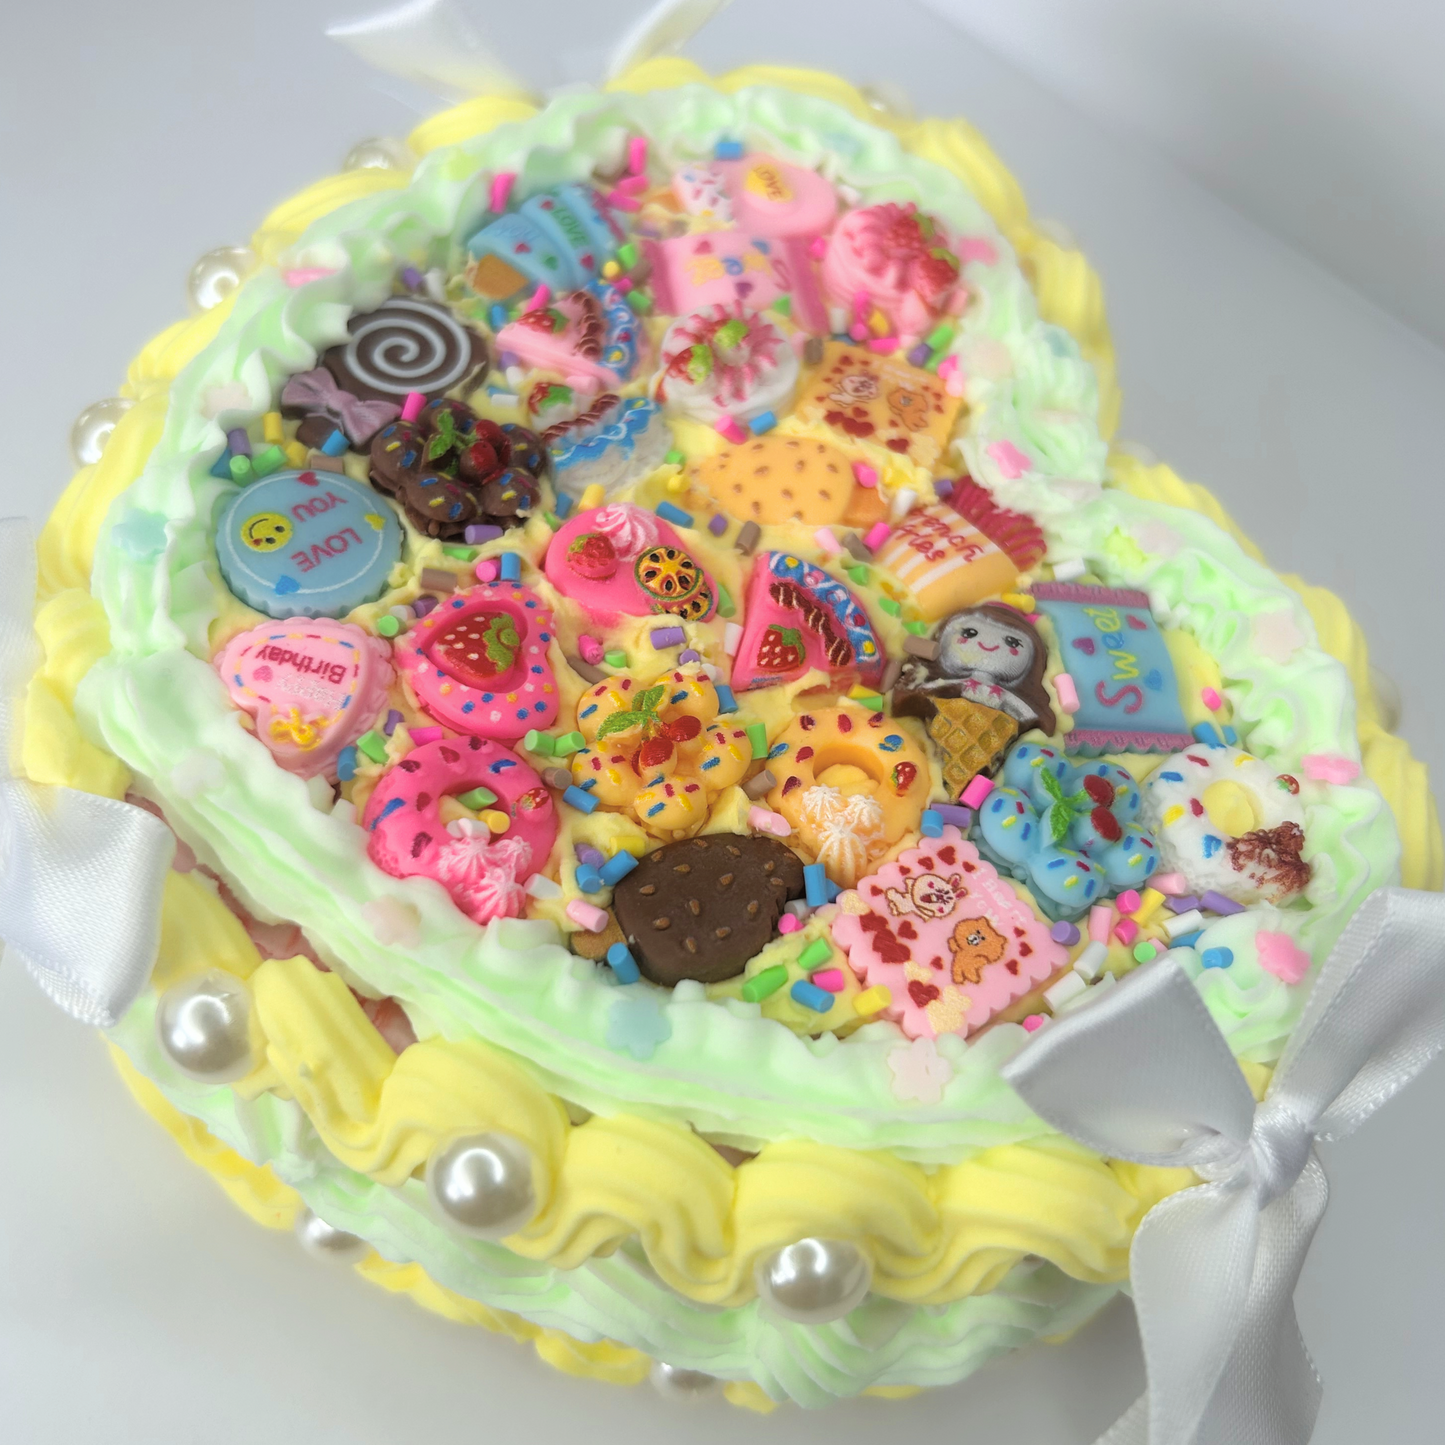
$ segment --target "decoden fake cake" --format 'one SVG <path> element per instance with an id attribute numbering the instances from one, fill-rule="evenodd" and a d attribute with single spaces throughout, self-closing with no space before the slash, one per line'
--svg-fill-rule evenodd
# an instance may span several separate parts
<path id="1" fill-rule="evenodd" d="M 1323 956 L 1368 892 L 1390 881 L 1436 886 L 1440 846 L 1422 770 L 1379 724 L 1357 633 L 1335 600 L 1270 573 L 1206 495 L 1107 446 L 1118 401 L 1092 274 L 1032 229 L 1009 177 L 965 124 L 883 116 L 843 83 L 810 73 L 742 72 L 714 82 L 680 62 L 650 63 L 610 91 L 569 94 L 538 112 L 515 100 L 476 100 L 423 125 L 406 166 L 354 171 L 303 193 L 261 227 L 241 286 L 141 354 L 104 455 L 75 479 L 41 541 L 43 666 L 28 696 L 23 760 L 33 778 L 144 802 L 179 838 L 152 985 L 108 1036 L 135 1094 L 254 1215 L 457 1320 L 506 1330 L 569 1371 L 706 1388 L 757 1408 L 948 1384 L 1016 1344 L 1067 1335 L 1125 1284 L 1130 1236 L 1146 1209 L 1193 1176 L 1108 1162 L 1049 1132 L 999 1077 L 1032 1036 L 1172 950 L 1257 1087 L 1282 1052 Z"/>

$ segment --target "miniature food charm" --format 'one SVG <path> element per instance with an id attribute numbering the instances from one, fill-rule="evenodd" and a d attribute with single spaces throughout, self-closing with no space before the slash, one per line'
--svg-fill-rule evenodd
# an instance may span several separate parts
<path id="1" fill-rule="evenodd" d="M 554 674 L 547 657 L 552 615 L 532 590 L 510 582 L 485 583 L 456 594 L 415 623 L 406 640 L 409 647 L 398 649 L 399 664 L 420 706 L 438 721 L 458 731 L 502 741 L 516 740 L 528 731 L 548 728 L 556 719 L 559 703 Z"/>
<path id="2" fill-rule="evenodd" d="M 767 552 L 756 558 L 748 587 L 745 622 L 733 666 L 733 687 L 737 692 L 796 680 L 813 668 L 828 673 L 831 685 L 846 686 L 850 678 L 872 687 L 881 679 L 885 658 L 871 620 L 851 590 L 818 567 L 786 552 Z"/>
<path id="3" fill-rule="evenodd" d="M 551 794 L 528 764 L 497 744 L 475 737 L 435 740 L 414 748 L 384 773 L 368 800 L 362 822 L 369 835 L 368 853 L 380 869 L 398 878 L 425 876 L 442 884 L 462 911 L 478 923 L 521 914 L 526 902 L 525 881 L 545 865 L 556 838 L 558 818 Z M 486 822 L 462 817 L 444 825 L 440 811 L 442 797 L 464 795 L 481 788 L 495 795 L 489 806 L 503 826 L 497 832 Z"/>
<path id="4" fill-rule="evenodd" d="M 743 422 L 770 411 L 780 416 L 791 402 L 799 374 L 798 358 L 781 330 L 766 317 L 737 303 L 715 305 L 672 322 L 662 342 L 658 377 L 655 385 L 658 402 L 711 426 L 726 415 Z"/>
<path id="5" fill-rule="evenodd" d="M 939 223 L 915 207 L 887 202 L 847 212 L 839 221 L 831 234 L 822 269 L 829 302 L 854 309 L 856 297 L 866 296 L 871 306 L 878 309 L 907 348 L 928 332 L 945 312 L 959 310 L 966 296 L 960 282 L 960 263 Z"/>
<path id="6" fill-rule="evenodd" d="M 663 837 L 697 830 L 718 794 L 742 780 L 752 762 L 752 749 L 746 730 L 717 723 L 719 703 L 716 687 L 702 671 L 689 667 L 666 673 L 644 688 L 627 678 L 609 678 L 584 693 L 578 704 L 577 727 L 589 745 L 571 755 L 572 777 L 605 807 L 631 812 L 648 831 Z"/>
<path id="7" fill-rule="evenodd" d="M 842 706 L 799 714 L 769 750 L 769 770 L 776 780 L 767 801 L 795 829 L 797 845 L 838 884 L 848 887 L 908 832 L 917 829 L 929 791 L 928 762 L 922 748 L 906 729 L 880 712 L 870 713 L 856 707 Z"/>
<path id="8" fill-rule="evenodd" d="M 1181 712 L 1174 670 L 1168 649 L 1152 618 L 1146 593 L 1134 590 L 1055 582 L 1034 584 L 1031 590 L 1040 611 L 1053 623 L 1065 669 L 1074 679 L 1081 704 L 1068 737 L 1069 749 L 1087 756 L 1131 752 L 1173 752 L 1193 742 Z"/>
<path id="9" fill-rule="evenodd" d="M 647 475 L 663 462 L 672 445 L 671 433 L 656 402 L 636 396 L 624 400 L 606 392 L 583 411 L 548 425 L 543 436 L 558 489 L 576 498 L 591 485 L 601 485 L 607 495 Z"/>
<path id="10" fill-rule="evenodd" d="M 950 825 L 935 839 L 925 839 L 873 874 L 858 879 L 855 891 L 840 896 L 840 912 L 831 925 L 833 940 L 847 951 L 850 965 L 866 987 L 886 987 L 890 998 L 886 1011 L 910 1038 L 973 1033 L 1016 1000 L 1040 987 L 1069 962 L 1068 954 L 992 866 Z"/>
<path id="11" fill-rule="evenodd" d="M 708 490 L 717 506 L 735 518 L 770 526 L 795 521 L 814 527 L 836 524 L 865 528 L 882 519 L 886 508 L 876 489 L 857 486 L 852 462 L 842 450 L 825 441 L 773 432 L 721 449 L 692 468 L 694 477 Z"/>
<path id="12" fill-rule="evenodd" d="M 750 235 L 740 230 L 718 230 L 647 242 L 643 253 L 652 266 L 651 280 L 658 309 L 665 315 L 684 316 L 715 306 L 741 304 L 756 312 L 762 312 L 788 295 L 792 320 L 803 330 L 817 334 L 827 331 L 827 317 L 807 244 L 801 237 L 771 238 Z"/>
<path id="13" fill-rule="evenodd" d="M 803 865 L 795 853 L 772 837 L 717 834 L 668 843 L 645 856 L 614 890 L 614 908 L 619 924 L 633 948 L 641 973 L 654 983 L 669 987 L 688 978 L 710 984 L 737 976 L 770 941 L 785 904 L 804 893 Z"/>
<path id="14" fill-rule="evenodd" d="M 579 514 L 559 528 L 549 545 L 544 562 L 546 576 L 558 592 L 582 604 L 601 624 L 622 615 L 638 616 L 666 612 L 686 621 L 705 621 L 716 612 L 716 585 L 689 553 L 673 528 L 654 513 L 627 502 Z"/>
<path id="15" fill-rule="evenodd" d="M 1165 759 L 1144 784 L 1141 818 L 1157 835 L 1162 868 L 1182 873 L 1192 893 L 1212 891 L 1241 903 L 1266 902 L 1282 906 L 1298 898 L 1311 881 L 1312 867 L 1303 857 L 1305 813 L 1298 796 L 1300 783 L 1236 747 L 1207 747 L 1197 744 Z"/>
<path id="16" fill-rule="evenodd" d="M 1033 519 L 995 505 L 987 492 L 967 477 L 956 481 L 946 501 L 917 507 L 897 526 L 877 554 L 876 565 L 910 596 L 922 618 L 933 621 L 1014 587 L 1018 574 L 1036 565 L 1046 553 L 1044 536 Z"/>
<path id="17" fill-rule="evenodd" d="M 531 307 L 499 330 L 496 342 L 504 357 L 515 356 L 518 365 L 558 373 L 571 386 L 591 390 L 619 385 L 630 378 L 639 360 L 639 333 L 634 313 L 616 287 L 596 282 L 558 296 L 546 305 Z"/>
<path id="18" fill-rule="evenodd" d="M 821 437 L 867 457 L 880 471 L 897 462 L 906 462 L 925 475 L 940 464 L 962 404 L 935 375 L 911 365 L 898 356 L 876 354 L 856 346 L 830 341 L 824 345 L 821 364 L 805 377 L 788 430 Z"/>
<path id="19" fill-rule="evenodd" d="M 295 618 L 283 623 L 265 624 L 233 636 L 215 665 L 235 704 L 254 719 L 256 733 L 280 766 L 302 777 L 335 776 L 338 754 L 368 729 L 386 700 L 393 673 L 387 645 L 361 629 L 347 624 Z"/>
<path id="20" fill-rule="evenodd" d="M 974 836 L 985 854 L 1029 886 L 1041 910 L 1054 919 L 1071 919 L 1113 894 L 1140 886 L 1159 868 L 1159 854 L 1152 832 L 1134 822 L 1140 811 L 1140 790 L 1131 773 L 1119 766 L 1103 762 L 1074 763 L 1050 747 L 1023 742 L 1012 749 L 1002 772 L 1002 785 L 992 790 L 978 808 Z"/>
<path id="21" fill-rule="evenodd" d="M 324 352 L 319 361 L 341 388 L 365 400 L 401 403 L 412 393 L 421 393 L 434 400 L 450 390 L 471 388 L 484 380 L 488 367 L 486 344 L 482 336 L 459 322 L 445 305 L 408 297 L 394 297 L 372 312 L 353 315 L 346 325 L 351 339 Z"/>
<path id="22" fill-rule="evenodd" d="M 584 287 L 615 254 L 624 237 L 600 196 L 590 186 L 573 183 L 538 193 L 523 201 L 517 210 L 492 220 L 466 242 L 471 261 L 464 275 L 473 292 L 492 301 L 507 302 L 528 286 L 546 285 L 559 292 Z"/>
<path id="23" fill-rule="evenodd" d="M 246 605 L 277 619 L 340 617 L 381 595 L 401 554 L 402 530 L 393 512 L 371 492 L 335 472 L 287 471 L 274 473 L 236 492 L 222 508 L 216 523 L 215 541 L 221 573 L 229 589 Z"/>
<path id="24" fill-rule="evenodd" d="M 506 529 L 524 522 L 539 501 L 538 469 L 545 465 L 541 439 L 523 427 L 481 419 L 461 402 L 443 398 L 428 404 L 415 421 L 400 420 L 379 431 L 370 444 L 370 475 L 374 487 L 396 497 L 418 532 L 443 539 L 462 537 L 470 525 L 494 525 Z"/>

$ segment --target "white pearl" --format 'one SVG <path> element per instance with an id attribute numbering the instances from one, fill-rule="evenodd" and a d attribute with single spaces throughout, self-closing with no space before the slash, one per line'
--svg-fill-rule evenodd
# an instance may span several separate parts
<path id="1" fill-rule="evenodd" d="M 389 137 L 370 137 L 357 143 L 348 154 L 343 163 L 343 170 L 348 171 L 367 168 L 409 170 L 414 166 L 416 157 L 405 142 Z"/>
<path id="2" fill-rule="evenodd" d="M 657 1392 L 665 1398 L 690 1401 L 712 1393 L 717 1390 L 721 1383 L 716 1377 L 703 1372 L 675 1366 L 657 1359 L 651 1367 L 650 1380 Z"/>
<path id="3" fill-rule="evenodd" d="M 77 466 L 91 465 L 98 462 L 118 421 L 135 404 L 132 400 L 113 396 L 86 406 L 71 428 L 70 445 L 72 456 Z"/>
<path id="4" fill-rule="evenodd" d="M 886 120 L 912 122 L 916 116 L 910 96 L 901 86 L 889 81 L 875 81 L 861 87 L 861 92 L 870 108 Z"/>
<path id="5" fill-rule="evenodd" d="M 352 1233 L 333 1227 L 308 1208 L 303 1207 L 296 1220 L 295 1229 L 296 1236 L 307 1251 L 318 1258 L 349 1264 L 357 1262 L 369 1253 L 371 1247 L 366 1240 Z"/>
<path id="6" fill-rule="evenodd" d="M 228 246 L 215 249 L 201 256 L 193 266 L 188 279 L 188 293 L 192 306 L 201 311 L 212 309 L 237 287 L 257 264 L 256 254 L 247 247 Z"/>
<path id="7" fill-rule="evenodd" d="M 431 1200 L 444 1219 L 463 1233 L 479 1238 L 500 1239 L 518 1230 L 531 1219 L 536 1209 L 530 1152 L 520 1141 L 504 1133 L 486 1133 L 461 1137 L 435 1150 L 427 1163 L 426 1182 Z"/>
<path id="8" fill-rule="evenodd" d="M 816 1325 L 839 1319 L 857 1307 L 868 1293 L 873 1268 L 867 1255 L 852 1242 L 806 1238 L 779 1250 L 770 1259 L 759 1262 L 755 1276 L 759 1297 L 776 1315 L 798 1323 Z"/>
<path id="9" fill-rule="evenodd" d="M 183 1073 L 206 1083 L 229 1082 L 243 1077 L 254 1067 L 249 1025 L 251 1009 L 249 991 L 241 980 L 217 970 L 177 982 L 161 997 L 155 1021 L 161 1047 Z"/>

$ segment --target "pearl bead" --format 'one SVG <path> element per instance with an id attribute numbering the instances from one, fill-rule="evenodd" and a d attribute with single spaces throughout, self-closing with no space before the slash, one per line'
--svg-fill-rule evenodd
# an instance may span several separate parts
<path id="1" fill-rule="evenodd" d="M 658 1360 L 653 1363 L 650 1373 L 650 1380 L 657 1392 L 665 1398 L 688 1401 L 713 1393 L 722 1383 L 715 1377 L 703 1372 L 676 1366 Z"/>
<path id="2" fill-rule="evenodd" d="M 157 1030 L 161 1047 L 182 1072 L 195 1079 L 209 1083 L 229 1082 L 243 1077 L 254 1068 L 249 1026 L 251 1010 L 249 991 L 241 980 L 217 970 L 176 983 L 162 996 L 157 1011 Z"/>
<path id="3" fill-rule="evenodd" d="M 220 247 L 201 256 L 193 266 L 188 279 L 188 293 L 192 306 L 201 311 L 212 309 L 237 287 L 257 264 L 255 253 L 248 247 Z"/>
<path id="4" fill-rule="evenodd" d="M 462 1137 L 434 1151 L 427 1165 L 425 1182 L 434 1205 L 444 1218 L 461 1232 L 478 1238 L 499 1239 L 516 1231 L 531 1219 L 536 1209 L 530 1151 L 512 1136 L 500 1133 L 486 1133 Z"/>
<path id="5" fill-rule="evenodd" d="M 915 112 L 908 94 L 902 87 L 887 81 L 879 81 L 862 86 L 861 92 L 870 109 L 885 120 L 912 122 L 915 117 Z"/>
<path id="6" fill-rule="evenodd" d="M 370 1252 L 370 1245 L 361 1237 L 328 1224 L 308 1208 L 303 1207 L 296 1220 L 295 1229 L 296 1236 L 307 1251 L 318 1258 L 349 1264 L 357 1263 Z"/>
<path id="7" fill-rule="evenodd" d="M 91 465 L 98 462 L 119 419 L 135 404 L 130 399 L 112 397 L 93 403 L 85 408 L 72 426 L 70 437 L 70 450 L 77 466 Z"/>
<path id="8" fill-rule="evenodd" d="M 806 1238 L 777 1251 L 770 1259 L 760 1262 L 755 1275 L 758 1293 L 763 1303 L 779 1316 L 798 1323 L 817 1325 L 839 1319 L 857 1307 L 868 1293 L 873 1268 L 867 1255 L 852 1242 Z"/>
<path id="9" fill-rule="evenodd" d="M 348 171 L 367 168 L 409 170 L 414 166 L 416 157 L 405 142 L 389 137 L 371 137 L 361 141 L 352 148 L 343 162 L 343 170 Z"/>

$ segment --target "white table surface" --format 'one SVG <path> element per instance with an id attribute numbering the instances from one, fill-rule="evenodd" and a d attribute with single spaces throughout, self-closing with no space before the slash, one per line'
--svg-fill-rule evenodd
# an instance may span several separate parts
<path id="1" fill-rule="evenodd" d="M 711 1402 L 682 1419 L 668 1401 L 554 1374 L 521 1345 L 447 1324 L 305 1256 L 288 1236 L 257 1229 L 129 1102 L 95 1035 L 63 1019 L 13 967 L 0 970 L 0 1437 L 24 1445 L 103 1440 L 109 1445 L 348 1445 L 459 1438 L 664 1442 L 685 1429 L 693 1440 L 863 1441 L 919 1429 L 935 1440 L 1085 1445 L 1133 1399 L 1143 1379 L 1130 1309 L 1118 1303 L 1066 1347 L 1016 1353 L 960 1387 L 910 1401 L 754 1418 Z M 1406 736 L 1428 762 L 1441 762 L 1438 551 L 1443 521 L 1438 423 L 1445 395 L 1445 355 L 1214 199 L 1150 152 L 1103 131 L 929 14 L 902 5 L 885 26 L 858 0 L 784 6 L 741 0 L 691 50 L 714 70 L 764 56 L 903 85 L 922 112 L 965 113 L 990 136 L 1042 215 L 1064 217 L 1105 277 L 1126 398 L 1123 431 L 1216 491 L 1274 562 L 1342 593 L 1404 695 Z M 183 311 L 187 268 L 208 247 L 242 241 L 267 207 L 333 167 L 360 136 L 406 130 L 412 120 L 395 95 L 319 34 L 335 12 L 326 0 L 150 0 L 141 8 L 76 0 L 7 14 L 0 53 L 0 270 L 5 337 L 0 405 L 10 438 L 0 470 L 0 512 L 43 517 L 68 478 L 67 428 L 84 403 L 111 393 L 139 344 Z M 1439 1139 L 1445 1068 L 1437 1067 L 1352 1139 L 1325 1151 L 1334 1197 L 1297 1294 L 1303 1331 L 1327 1384 L 1319 1445 L 1437 1439 L 1438 1303 L 1445 1294 Z M 548 0 L 549 32 L 570 36 L 569 65 L 604 33 L 595 9 Z M 516 18 L 507 33 L 537 47 Z"/>

